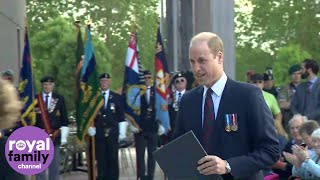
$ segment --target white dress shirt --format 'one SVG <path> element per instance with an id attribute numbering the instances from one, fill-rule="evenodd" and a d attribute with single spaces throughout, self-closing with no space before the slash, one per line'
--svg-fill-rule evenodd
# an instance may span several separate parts
<path id="1" fill-rule="evenodd" d="M 211 88 L 213 91 L 213 93 L 211 94 L 214 106 L 215 119 L 216 118 L 217 118 L 218 111 L 222 94 L 225 87 L 227 81 L 227 77 L 224 71 L 222 76 Z M 204 108 L 206 93 L 209 87 L 203 86 L 204 87 L 202 103 L 202 125 L 203 127 L 204 113 Z"/>
<path id="2" fill-rule="evenodd" d="M 186 91 L 187 90 L 182 90 L 181 92 L 177 91 L 176 92 L 176 99 L 178 103 L 179 101 L 179 93 L 181 93 L 180 101 L 182 97 Z"/>
<path id="3" fill-rule="evenodd" d="M 42 96 L 44 101 L 46 105 L 48 105 L 47 109 L 49 109 L 51 104 L 52 96 L 52 92 L 51 92 L 47 94 L 48 93 L 42 92 Z M 46 102 L 46 96 L 48 95 L 48 99 L 49 103 Z"/>
<path id="4" fill-rule="evenodd" d="M 108 101 L 110 92 L 109 88 L 108 90 L 104 91 L 101 91 L 102 96 L 104 92 L 105 93 L 104 98 L 105 102 L 104 103 L 104 108 L 108 107 L 107 106 Z"/>
<path id="5" fill-rule="evenodd" d="M 150 102 L 150 94 L 151 86 L 148 86 L 147 89 L 146 94 L 146 98 L 148 105 Z"/>

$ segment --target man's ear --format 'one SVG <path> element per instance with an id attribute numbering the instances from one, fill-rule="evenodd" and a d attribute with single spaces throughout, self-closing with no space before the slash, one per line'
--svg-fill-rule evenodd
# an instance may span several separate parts
<path id="1" fill-rule="evenodd" d="M 220 50 L 217 55 L 218 57 L 218 62 L 219 64 L 223 64 L 223 60 L 224 56 L 222 52 Z"/>

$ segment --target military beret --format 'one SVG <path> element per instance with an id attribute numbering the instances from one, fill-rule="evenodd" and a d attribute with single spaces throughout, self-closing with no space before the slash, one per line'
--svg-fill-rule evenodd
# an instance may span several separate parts
<path id="1" fill-rule="evenodd" d="M 301 70 L 301 66 L 298 64 L 294 65 L 293 65 L 289 68 L 288 73 L 290 75 L 296 72 Z"/>
<path id="2" fill-rule="evenodd" d="M 143 73 L 144 77 L 146 75 L 151 75 L 151 72 L 149 70 L 145 70 Z"/>
<path id="3" fill-rule="evenodd" d="M 13 72 L 11 69 L 8 69 L 2 72 L 2 76 L 12 77 L 14 73 Z"/>
<path id="4" fill-rule="evenodd" d="M 177 72 L 172 78 L 172 81 L 176 81 L 174 80 L 181 77 L 187 78 L 186 77 L 185 73 L 181 72 Z"/>
<path id="5" fill-rule="evenodd" d="M 51 76 L 43 76 L 45 77 L 41 78 L 40 82 L 42 83 L 46 82 L 50 82 L 53 83 L 54 82 L 54 78 Z"/>
<path id="6" fill-rule="evenodd" d="M 273 80 L 273 72 L 271 67 L 267 67 L 265 73 L 263 75 L 263 79 L 264 81 Z"/>
<path id="7" fill-rule="evenodd" d="M 104 73 L 100 75 L 99 78 L 100 79 L 105 78 L 110 79 L 111 77 L 108 73 Z"/>
<path id="8" fill-rule="evenodd" d="M 253 81 L 263 81 L 264 79 L 264 77 L 260 74 L 256 73 L 256 74 L 251 75 L 250 80 Z"/>

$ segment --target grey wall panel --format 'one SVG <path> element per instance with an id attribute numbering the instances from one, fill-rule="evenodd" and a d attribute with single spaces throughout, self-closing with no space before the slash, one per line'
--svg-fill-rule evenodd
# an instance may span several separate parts
<path id="1" fill-rule="evenodd" d="M 235 30 L 234 19 L 234 1 L 232 0 L 211 0 L 211 4 L 212 10 L 211 8 L 212 26 L 212 31 L 219 35 L 219 36 L 222 40 L 224 43 L 224 68 L 226 73 L 230 78 L 234 79 L 235 77 L 235 35 L 234 28 Z"/>
<path id="2" fill-rule="evenodd" d="M 0 3 L 0 71 L 8 69 L 12 69 L 15 73 L 15 83 L 19 82 L 18 81 L 19 74 L 22 54 L 24 41 L 24 31 L 26 12 L 25 8 L 26 4 L 25 0 L 1 0 Z"/>

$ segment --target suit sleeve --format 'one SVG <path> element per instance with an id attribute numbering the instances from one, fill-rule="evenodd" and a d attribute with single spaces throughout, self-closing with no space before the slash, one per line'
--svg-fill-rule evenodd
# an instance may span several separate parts
<path id="1" fill-rule="evenodd" d="M 320 118 L 320 89 L 319 87 L 317 94 L 318 92 L 317 96 L 318 98 L 313 100 L 317 101 L 316 102 L 315 105 L 316 103 L 316 108 L 314 108 L 314 110 L 310 112 L 306 113 L 306 116 L 310 119 L 319 120 Z"/>
<path id="2" fill-rule="evenodd" d="M 64 97 L 61 96 L 60 98 L 61 100 L 61 126 L 68 126 L 69 122 L 67 115 L 66 105 L 65 102 Z"/>
<path id="3" fill-rule="evenodd" d="M 238 178 L 244 177 L 257 172 L 258 171 L 269 167 L 276 163 L 280 156 L 279 144 L 273 121 L 272 115 L 263 97 L 260 89 L 256 88 L 249 92 L 247 107 L 247 120 L 248 130 L 247 138 L 249 138 L 249 142 L 251 145 L 251 150 L 248 154 L 227 159 L 231 167 L 231 174 Z"/>

